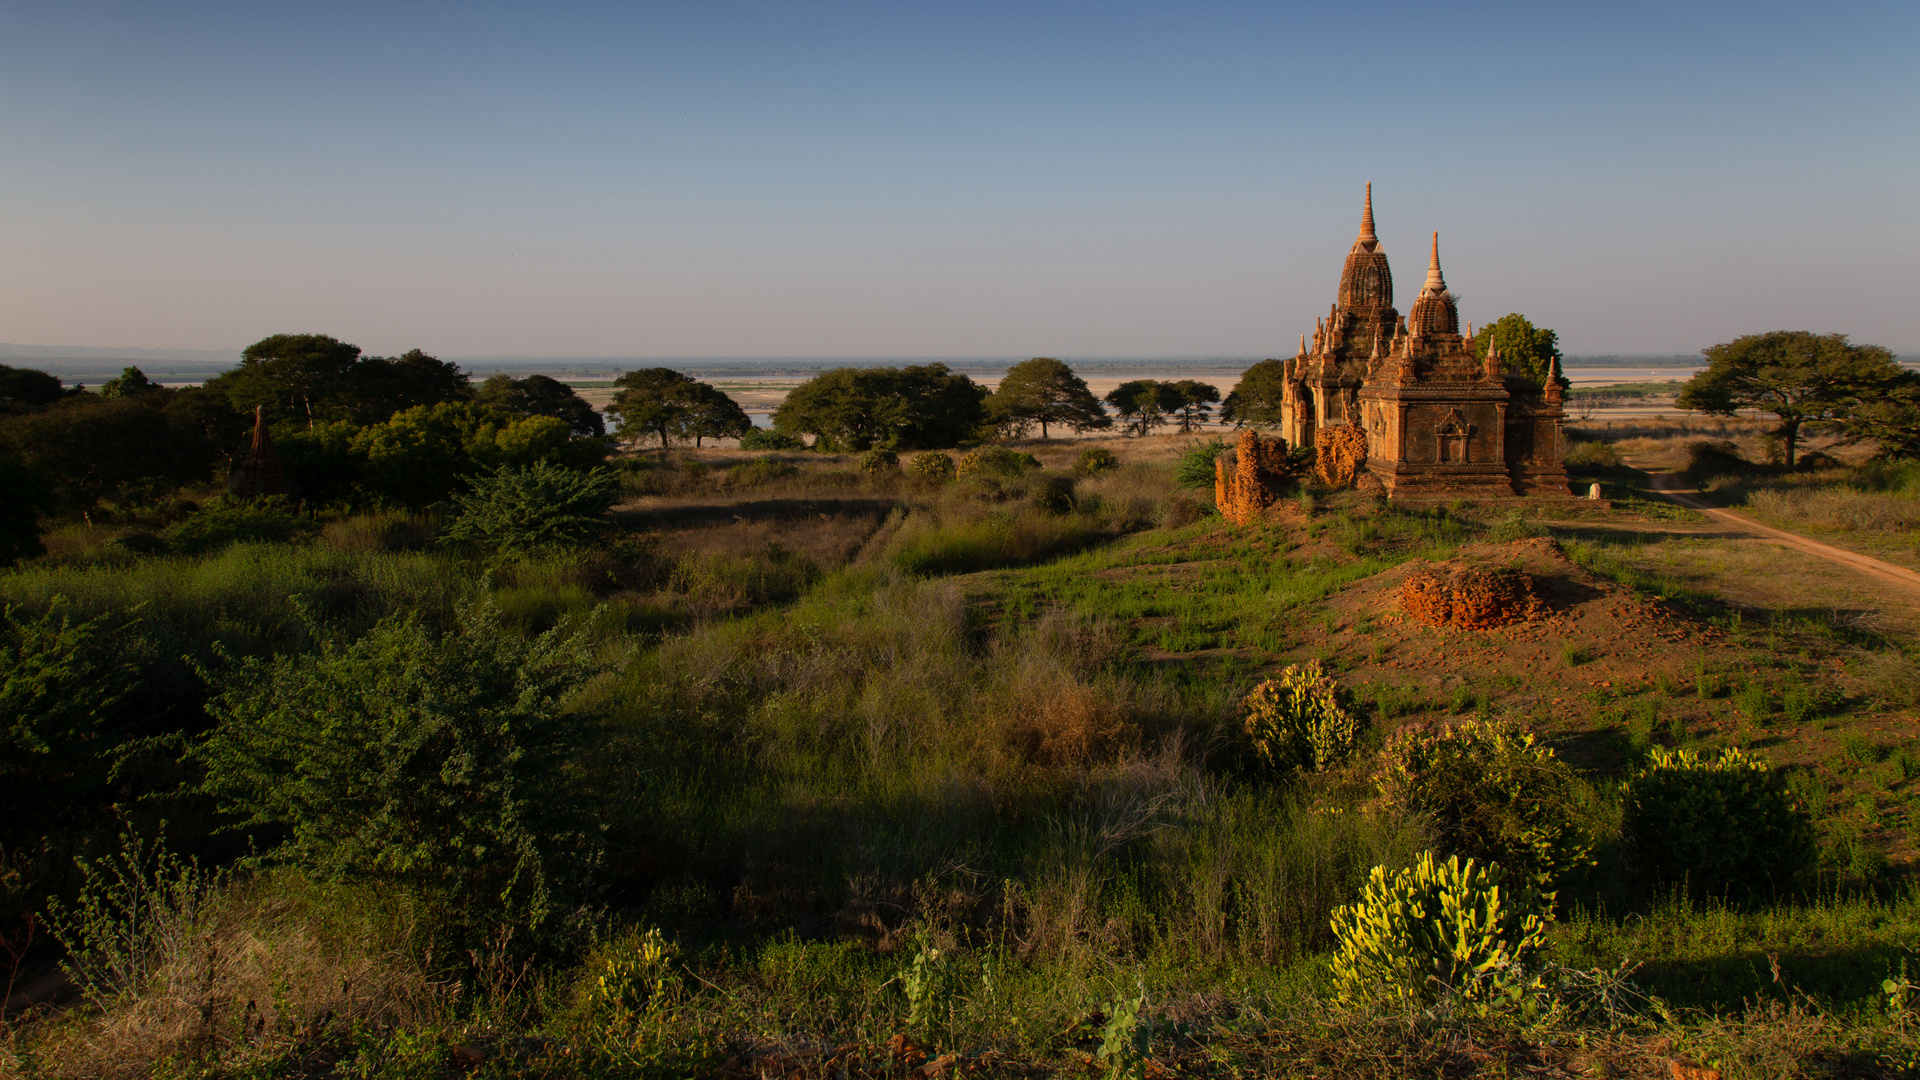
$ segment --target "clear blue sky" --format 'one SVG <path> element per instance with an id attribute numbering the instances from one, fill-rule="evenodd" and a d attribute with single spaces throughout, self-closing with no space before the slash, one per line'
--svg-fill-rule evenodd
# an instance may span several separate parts
<path id="1" fill-rule="evenodd" d="M 1369 179 L 1404 311 L 1423 277 L 1428 234 L 1438 229 L 1447 277 L 1476 323 L 1516 310 L 1557 329 L 1570 353 L 1685 353 L 1745 332 L 1802 327 L 1920 352 L 1920 4 L 1046 4 L 527 4 L 13 3 L 0 8 L 0 342 L 231 349 L 273 332 L 325 331 L 385 354 L 416 346 L 441 355 L 1235 355 L 1284 353 L 1328 306 Z"/>

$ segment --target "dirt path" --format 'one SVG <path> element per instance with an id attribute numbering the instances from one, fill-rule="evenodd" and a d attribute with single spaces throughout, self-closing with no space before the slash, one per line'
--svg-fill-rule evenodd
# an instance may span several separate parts
<path id="1" fill-rule="evenodd" d="M 1667 494 L 1686 507 L 1725 523 L 1735 525 L 1762 538 L 1845 566 L 1885 582 L 1897 585 L 1912 598 L 1920 598 L 1920 573 L 1865 555 L 1816 541 L 1801 535 L 1762 524 L 1749 517 L 1708 504 L 1694 491 L 1681 487 L 1679 479 L 1674 474 L 1648 471 L 1653 490 Z"/>

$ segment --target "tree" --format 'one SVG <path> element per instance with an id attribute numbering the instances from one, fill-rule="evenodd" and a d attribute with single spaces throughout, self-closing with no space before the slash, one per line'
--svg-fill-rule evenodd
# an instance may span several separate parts
<path id="1" fill-rule="evenodd" d="M 132 396 L 155 389 L 160 389 L 159 385 L 152 382 L 138 366 L 130 366 L 123 369 L 122 374 L 104 384 L 99 391 L 103 397 L 117 397 Z"/>
<path id="2" fill-rule="evenodd" d="M 619 420 L 623 434 L 631 430 L 636 440 L 641 433 L 658 434 L 663 450 L 668 447 L 670 437 L 694 438 L 697 444 L 703 437 L 738 437 L 752 425 L 733 400 L 710 385 L 668 368 L 653 368 L 623 374 L 614 384 L 620 388 L 605 411 Z"/>
<path id="3" fill-rule="evenodd" d="M 398 412 L 414 407 L 469 400 L 474 396 L 469 377 L 456 363 L 439 360 L 416 348 L 396 358 L 366 357 L 357 362 L 350 371 L 337 406 L 352 413 L 352 418 L 363 424 L 380 423 Z"/>
<path id="4" fill-rule="evenodd" d="M 39 411 L 5 417 L 0 423 L 0 452 L 11 450 L 25 466 L 49 484 L 58 503 L 85 513 L 103 498 L 146 500 L 185 485 L 206 482 L 237 436 L 241 421 L 217 399 L 196 391 L 153 389 L 132 396 L 106 397 L 91 393 L 69 395 Z"/>
<path id="5" fill-rule="evenodd" d="M 1877 444 L 1881 457 L 1910 459 L 1920 457 L 1920 375 L 1904 370 L 1901 376 L 1876 397 L 1858 400 L 1850 406 L 1841 425 L 1850 440 L 1869 440 Z"/>
<path id="6" fill-rule="evenodd" d="M 1482 327 L 1473 339 L 1476 359 L 1484 361 L 1490 346 L 1497 344 L 1508 376 L 1537 387 L 1544 387 L 1549 377 L 1559 377 L 1563 388 L 1572 384 L 1559 374 L 1562 357 L 1557 344 L 1557 334 L 1553 330 L 1534 327 L 1522 314 L 1510 313 L 1490 325 Z"/>
<path id="7" fill-rule="evenodd" d="M 350 452 L 359 462 L 359 491 L 374 500 L 418 509 L 449 497 L 470 477 L 506 466 L 527 466 L 543 461 L 574 469 L 589 469 L 603 462 L 606 446 L 598 439 L 576 437 L 564 422 L 547 416 L 517 417 L 469 401 L 412 408 L 351 435 Z"/>
<path id="8" fill-rule="evenodd" d="M 338 417 L 333 414 L 345 392 L 361 351 L 358 347 L 321 334 L 278 334 L 260 340 L 243 350 L 241 364 L 206 383 L 226 394 L 235 411 L 246 415 L 263 406 L 270 421 L 298 420 L 309 426 Z"/>
<path id="9" fill-rule="evenodd" d="M 987 401 L 988 416 L 997 423 L 1019 429 L 1033 423 L 1040 425 L 1042 439 L 1049 438 L 1048 424 L 1060 424 L 1078 432 L 1110 426 L 1112 422 L 1086 384 L 1068 365 L 1058 359 L 1041 357 L 1025 361 L 1011 368 Z"/>
<path id="10" fill-rule="evenodd" d="M 434 634 L 416 613 L 388 616 L 357 641 L 324 640 L 318 652 L 241 660 L 222 673 L 201 672 L 216 691 L 206 708 L 217 724 L 195 751 L 205 770 L 204 789 L 244 826 L 267 826 L 286 837 L 277 853 L 326 878 L 386 881 L 403 886 L 470 930 L 499 917 L 537 929 L 577 894 L 598 849 L 591 821 L 579 809 L 590 800 L 573 763 L 596 735 L 597 718 L 565 707 L 571 696 L 597 671 L 586 638 L 560 627 L 532 638 L 504 629 L 490 605 L 461 607 L 453 631 Z"/>
<path id="11" fill-rule="evenodd" d="M 750 417 L 730 396 L 705 382 L 695 382 L 688 392 L 689 400 L 676 434 L 683 439 L 691 435 L 698 449 L 704 438 L 742 438 L 753 426 Z"/>
<path id="12" fill-rule="evenodd" d="M 1248 368 L 1223 403 L 1219 416 L 1220 421 L 1239 427 L 1265 428 L 1281 424 L 1286 380 L 1285 362 L 1277 359 L 1266 359 Z"/>
<path id="13" fill-rule="evenodd" d="M 1183 403 L 1173 384 L 1147 379 L 1124 382 L 1106 395 L 1105 400 L 1122 420 L 1127 434 L 1137 437 L 1146 435 L 1153 429 L 1167 423 L 1166 414 L 1180 408 Z"/>
<path id="14" fill-rule="evenodd" d="M 535 374 L 518 379 L 498 373 L 483 382 L 475 395 L 475 401 L 522 416 L 550 416 L 564 421 L 578 434 L 584 436 L 601 436 L 605 434 L 604 421 L 600 413 L 596 411 L 568 385 L 544 375 Z"/>
<path id="15" fill-rule="evenodd" d="M 1803 427 L 1844 426 L 1848 417 L 1882 415 L 1875 403 L 1897 401 L 1909 380 L 1886 347 L 1850 344 L 1844 334 L 1819 335 L 1804 331 L 1777 331 L 1743 337 L 1702 350 L 1709 364 L 1683 387 L 1676 402 L 1680 407 L 1728 417 L 1745 408 L 1770 413 L 1778 419 L 1776 433 L 1784 443 L 1786 464 L 1792 468 Z"/>
<path id="16" fill-rule="evenodd" d="M 840 368 L 826 371 L 795 388 L 772 416 L 775 429 L 791 435 L 814 434 L 817 450 L 862 451 L 873 448 L 900 450 L 951 448 L 972 435 L 985 419 L 987 390 L 941 363 L 901 368 Z"/>
<path id="17" fill-rule="evenodd" d="M 59 379 L 43 371 L 13 367 L 0 364 L 0 416 L 34 411 L 52 404 L 68 394 Z"/>
<path id="18" fill-rule="evenodd" d="M 0 490 L 7 492 L 6 498 L 0 500 L 0 567 L 9 566 L 20 559 L 38 556 L 45 551 L 40 539 L 40 517 L 54 509 L 53 491 L 43 475 L 29 464 L 24 455 L 0 449 Z"/>
<path id="19" fill-rule="evenodd" d="M 1179 431 L 1183 434 L 1189 433 L 1209 419 L 1212 404 L 1220 402 L 1221 396 L 1216 386 L 1188 379 L 1167 383 L 1174 406 L 1172 410 L 1178 417 Z"/>

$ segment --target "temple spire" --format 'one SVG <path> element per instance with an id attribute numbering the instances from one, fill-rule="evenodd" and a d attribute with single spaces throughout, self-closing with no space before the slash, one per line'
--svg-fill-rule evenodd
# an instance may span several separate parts
<path id="1" fill-rule="evenodd" d="M 1300 344 L 1298 353 L 1296 354 L 1296 358 L 1303 358 L 1308 355 L 1307 350 L 1306 337 L 1303 332 L 1300 339 Z"/>
<path id="2" fill-rule="evenodd" d="M 1429 268 L 1423 294 L 1436 294 L 1446 291 L 1446 286 L 1442 274 L 1438 251 L 1438 233 L 1434 232 L 1433 237 Z"/>
<path id="3" fill-rule="evenodd" d="M 1356 243 L 1370 251 L 1377 247 L 1378 242 L 1371 200 L 1371 185 L 1369 181 L 1366 186 L 1362 221 L 1358 238 Z"/>

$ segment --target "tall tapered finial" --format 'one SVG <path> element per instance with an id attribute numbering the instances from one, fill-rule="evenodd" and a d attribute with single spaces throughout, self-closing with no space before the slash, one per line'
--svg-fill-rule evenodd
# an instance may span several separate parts
<path id="1" fill-rule="evenodd" d="M 1438 233 L 1434 232 L 1433 237 L 1429 268 L 1423 292 L 1428 293 L 1437 293 L 1445 291 L 1446 287 L 1442 273 L 1438 253 Z"/>
<path id="2" fill-rule="evenodd" d="M 1303 358 L 1308 355 L 1307 351 L 1306 336 L 1302 334 L 1300 340 L 1299 351 L 1296 358 Z"/>
<path id="3" fill-rule="evenodd" d="M 1366 186 L 1362 221 L 1358 237 L 1354 246 L 1356 250 L 1373 251 L 1378 247 L 1378 241 L 1371 202 L 1371 186 L 1370 181 Z"/>

